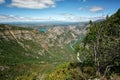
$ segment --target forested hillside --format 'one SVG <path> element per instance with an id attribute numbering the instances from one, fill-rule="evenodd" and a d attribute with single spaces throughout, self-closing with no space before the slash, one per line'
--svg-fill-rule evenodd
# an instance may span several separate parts
<path id="1" fill-rule="evenodd" d="M 60 67 L 58 68 L 53 72 L 48 75 L 47 80 L 89 80 L 87 79 L 93 80 L 97 80 L 95 79 L 102 80 L 120 80 L 120 8 L 116 13 L 109 17 L 108 15 L 106 18 L 107 19 L 101 22 L 94 22 L 90 21 L 90 26 L 85 29 L 88 31 L 88 32 L 84 38 L 83 39 L 81 43 L 76 45 L 76 52 L 79 52 L 80 54 L 79 58 L 83 61 L 82 62 L 74 63 L 66 63 Z"/>
<path id="2" fill-rule="evenodd" d="M 113 67 L 114 69 L 113 71 L 118 72 L 120 71 L 120 69 L 116 67 L 120 66 L 120 8 L 115 14 L 111 16 L 112 17 L 107 16 L 105 21 L 98 23 L 92 23 L 94 22 L 90 21 L 90 26 L 88 29 L 88 31 L 89 31 L 83 41 L 85 45 L 85 46 L 89 46 L 89 48 L 92 52 L 93 53 L 92 58 L 94 62 L 94 66 L 95 65 L 98 72 L 102 73 L 106 70 L 109 70 L 106 72 L 112 71 L 112 69 Z M 111 70 L 108 69 L 111 68 Z"/>

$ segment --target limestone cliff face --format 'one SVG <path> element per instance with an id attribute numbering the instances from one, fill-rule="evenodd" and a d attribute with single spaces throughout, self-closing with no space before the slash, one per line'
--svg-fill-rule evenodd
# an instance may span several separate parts
<path id="1" fill-rule="evenodd" d="M 84 34 L 85 32 L 84 28 L 83 31 L 82 31 L 75 26 L 71 26 L 65 27 L 57 26 L 49 29 L 44 33 L 39 32 L 39 30 L 31 29 L 32 30 L 22 29 L 14 29 L 9 26 L 5 26 L 5 29 L 1 31 L 0 32 L 0 39 L 3 40 L 15 40 L 19 43 L 22 44 L 21 40 L 22 41 L 26 40 L 30 40 L 39 44 L 43 49 L 47 49 L 55 47 L 57 48 L 61 48 L 61 49 L 66 45 L 68 45 L 72 43 L 73 41 L 78 39 L 80 34 Z"/>
<path id="2" fill-rule="evenodd" d="M 40 63 L 43 63 L 44 61 L 44 59 L 54 61 L 55 58 L 57 61 L 59 57 L 59 60 L 70 60 L 77 59 L 71 55 L 76 55 L 74 54 L 70 54 L 75 52 L 71 49 L 70 45 L 74 43 L 75 41 L 79 39 L 80 34 L 84 32 L 80 30 L 80 29 L 75 26 L 70 26 L 66 27 L 58 26 L 50 28 L 45 32 L 40 32 L 40 31 L 36 29 L 22 28 L 21 27 L 19 28 L 6 25 L 8 26 L 0 26 L 0 41 L 2 44 L 0 52 L 0 54 L 5 54 L 3 53 L 7 51 L 11 52 L 11 55 L 13 54 L 12 52 L 16 52 L 15 54 L 19 53 L 22 57 L 23 56 L 36 59 L 39 60 L 40 58 Z M 23 50 L 22 51 L 18 52 L 14 49 L 19 49 L 19 48 Z M 4 48 L 2 50 L 2 47 L 6 47 Z M 12 48 L 15 47 L 17 48 Z"/>
<path id="3" fill-rule="evenodd" d="M 35 35 L 32 31 L 22 30 L 6 30 L 2 32 L 0 32 L 0 39 L 11 40 L 12 39 L 16 39 L 14 38 L 18 39 L 22 39 L 31 40 Z"/>
<path id="4" fill-rule="evenodd" d="M 22 40 L 35 40 L 37 37 L 36 36 L 38 32 L 37 30 L 33 29 L 19 28 L 11 26 L 5 25 L 1 26 L 0 27 L 0 39 L 7 40 L 17 40 L 15 39 Z M 40 34 L 39 33 L 39 35 L 40 35 Z M 38 37 L 39 37 L 39 36 L 38 35 Z"/>
<path id="5" fill-rule="evenodd" d="M 51 28 L 46 32 L 47 36 L 46 34 L 47 38 L 46 37 L 47 40 L 46 41 L 50 43 L 55 43 L 59 45 L 64 44 L 69 44 L 75 40 L 79 39 L 80 34 L 81 34 L 85 35 L 85 31 L 86 33 L 85 29 L 81 30 L 75 26 L 71 26 L 65 27 L 58 26 L 56 27 Z"/>

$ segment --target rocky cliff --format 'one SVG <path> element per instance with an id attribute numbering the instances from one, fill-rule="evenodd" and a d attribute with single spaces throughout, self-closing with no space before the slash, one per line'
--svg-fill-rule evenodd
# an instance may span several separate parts
<path id="1" fill-rule="evenodd" d="M 7 25 L 0 25 L 0 71 L 2 71 L 2 73 L 0 73 L 0 75 L 5 75 L 1 78 L 4 80 L 11 78 L 11 80 L 13 80 L 17 77 L 20 77 L 21 79 L 21 73 L 25 74 L 26 76 L 24 69 L 28 71 L 27 73 L 31 74 L 31 75 L 36 76 L 35 74 L 33 75 L 31 72 L 31 71 L 37 73 L 38 80 L 41 79 L 42 75 L 43 77 L 45 73 L 44 73 L 40 70 L 45 69 L 44 71 L 46 71 L 50 69 L 47 67 L 51 67 L 51 66 L 65 62 L 75 61 L 76 60 L 76 56 L 75 52 L 71 49 L 70 44 L 74 43 L 74 41 L 79 39 L 79 36 L 81 33 L 84 34 L 84 31 L 82 31 L 78 28 L 74 26 L 70 26 L 66 27 L 58 26 L 47 29 L 47 31 L 45 32 L 40 32 L 40 30 L 36 29 L 25 28 L 13 26 Z M 19 71 L 17 74 L 13 74 L 17 72 L 13 70 L 17 70 Z M 33 65 L 35 66 L 30 66 L 28 65 L 29 63 Z M 10 73 L 9 72 L 9 71 L 13 71 Z M 38 65 L 40 66 L 36 66 L 36 64 Z M 21 67 L 18 66 L 21 65 Z M 22 72 L 19 72 L 21 71 L 22 69 Z M 39 70 L 37 69 L 40 68 Z M 38 71 L 33 71 L 36 70 Z M 8 72 L 9 74 L 7 74 Z M 26 66 L 28 67 L 25 67 Z M 31 68 L 32 67 L 34 68 Z M 13 76 L 14 75 L 16 76 Z M 9 77 L 6 77 L 7 76 Z"/>
<path id="2" fill-rule="evenodd" d="M 69 44 L 75 40 L 78 39 L 80 34 L 85 34 L 85 31 L 83 31 L 79 30 L 76 26 L 68 26 L 67 28 L 58 26 L 59 27 L 55 27 L 48 29 L 45 33 L 41 33 L 37 30 L 33 29 L 29 30 L 25 29 L 19 29 L 17 28 L 15 29 L 10 26 L 6 25 L 3 27 L 1 27 L 0 35 L 0 39 L 3 40 L 17 40 L 15 41 L 20 42 L 24 40 L 30 40 L 36 42 L 42 46 L 43 48 L 48 47 L 50 48 L 56 46 L 63 48 L 62 47 L 65 45 Z"/>

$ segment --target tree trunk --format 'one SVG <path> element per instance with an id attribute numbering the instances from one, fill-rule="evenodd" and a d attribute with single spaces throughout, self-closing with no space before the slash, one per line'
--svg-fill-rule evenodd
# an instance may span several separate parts
<path id="1" fill-rule="evenodd" d="M 96 69 L 96 75 L 99 76 L 100 76 L 100 70 L 99 59 L 99 55 L 97 51 L 99 50 L 97 50 L 98 46 L 97 43 L 94 43 L 94 58 Z"/>

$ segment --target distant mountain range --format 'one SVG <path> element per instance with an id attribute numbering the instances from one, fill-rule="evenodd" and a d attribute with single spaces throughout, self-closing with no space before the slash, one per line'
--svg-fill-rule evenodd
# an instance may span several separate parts
<path id="1" fill-rule="evenodd" d="M 9 22 L 3 23 L 1 24 L 6 24 L 14 26 L 28 27 L 30 27 L 38 29 L 44 28 L 47 29 L 52 27 L 56 27 L 57 26 L 62 27 L 75 26 L 79 28 L 83 28 L 88 25 L 88 22 L 70 22 L 56 21 L 50 21 L 46 22 Z"/>
<path id="2" fill-rule="evenodd" d="M 18 26 L 25 27 L 37 27 L 41 26 L 43 27 L 47 27 L 50 26 L 48 27 L 59 26 L 64 26 L 73 25 L 80 26 L 84 26 L 88 25 L 89 21 L 83 22 L 72 22 L 58 21 L 43 21 L 39 22 L 5 22 L 0 24 L 6 24 Z M 100 22 L 106 20 L 104 19 L 100 19 L 95 21 L 93 22 Z"/>
<path id="3" fill-rule="evenodd" d="M 33 24 L 37 24 L 48 25 L 56 25 L 65 24 L 63 25 L 69 24 L 73 24 L 78 23 L 80 22 L 70 22 L 58 21 L 42 21 L 40 22 L 4 22 L 4 24 L 31 24 L 29 25 Z"/>

